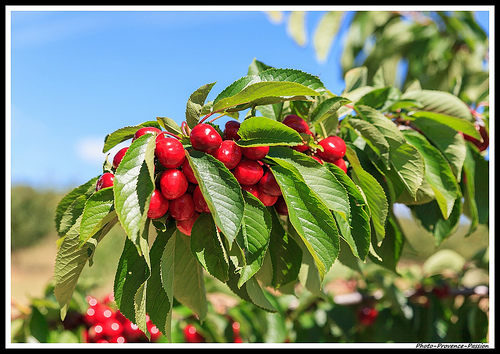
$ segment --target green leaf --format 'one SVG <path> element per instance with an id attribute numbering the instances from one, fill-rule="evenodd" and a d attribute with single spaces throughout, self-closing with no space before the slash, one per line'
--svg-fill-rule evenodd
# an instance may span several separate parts
<path id="1" fill-rule="evenodd" d="M 151 274 L 147 281 L 146 294 L 146 310 L 152 321 L 162 333 L 167 334 L 167 330 L 170 326 L 169 318 L 168 315 L 172 308 L 173 299 L 170 299 L 162 280 L 163 256 L 165 252 L 167 243 L 171 238 L 176 229 L 174 220 L 170 220 L 167 224 L 164 232 L 158 232 L 150 251 L 151 267 Z"/>
<path id="2" fill-rule="evenodd" d="M 345 189 L 332 173 L 324 166 L 312 158 L 302 153 L 296 151 L 287 147 L 271 147 L 267 156 L 273 161 L 278 164 L 282 164 L 286 169 L 288 165 L 292 165 L 302 177 L 307 184 L 317 195 L 320 199 L 330 210 L 334 210 L 341 214 L 343 218 L 347 220 L 350 216 L 350 210 L 347 193 Z"/>
<path id="3" fill-rule="evenodd" d="M 135 126 L 129 126 L 121 128 L 109 134 L 105 137 L 103 149 L 103 153 L 105 153 L 115 146 L 122 142 L 132 138 L 137 131 L 141 128 L 146 127 L 155 127 L 161 130 L 161 126 L 155 121 L 149 121 L 142 123 Z"/>
<path id="4" fill-rule="evenodd" d="M 351 92 L 361 87 L 365 87 L 367 85 L 368 71 L 367 67 L 359 67 L 348 70 L 344 76 L 345 87 L 343 92 L 346 93 Z"/>
<path id="5" fill-rule="evenodd" d="M 272 104 L 295 99 L 305 99 L 305 96 L 317 96 L 319 93 L 299 83 L 291 82 L 275 82 L 271 81 L 267 82 L 262 81 L 262 82 L 253 83 L 235 95 L 227 98 L 222 99 L 213 104 L 213 111 L 217 111 L 228 110 L 237 106 L 241 106 L 236 109 L 238 110 L 242 110 L 252 106 Z"/>
<path id="6" fill-rule="evenodd" d="M 114 280 L 114 298 L 117 306 L 121 313 L 140 328 L 144 332 L 148 330 L 145 327 L 145 322 L 143 316 L 136 309 L 136 294 L 140 291 L 150 275 L 150 268 L 144 257 L 140 256 L 136 250 L 136 246 L 130 239 L 126 238 L 125 243 L 117 268 Z"/>
<path id="7" fill-rule="evenodd" d="M 318 93 L 322 93 L 327 91 L 323 84 L 318 77 L 302 71 L 294 69 L 286 69 L 270 68 L 263 71 L 256 75 L 248 75 L 237 80 L 223 90 L 214 100 L 214 106 L 220 103 L 219 101 L 235 96 L 246 89 L 248 87 L 260 82 L 289 83 L 295 83 L 310 89 L 316 92 L 315 95 Z M 221 104 L 220 106 L 227 107 Z"/>
<path id="8" fill-rule="evenodd" d="M 80 230 L 80 246 L 82 245 L 100 229 L 106 225 L 109 222 L 117 218 L 116 213 L 114 210 L 114 203 L 113 190 L 111 187 L 99 190 L 89 197 L 89 198 L 86 202 L 81 221 Z"/>
<path id="9" fill-rule="evenodd" d="M 284 199 L 288 208 L 290 221 L 313 257 L 318 268 L 320 278 L 323 279 L 325 275 L 337 257 L 339 249 L 338 229 L 332 215 L 328 209 L 308 186 L 299 174 L 293 172 L 293 166 L 286 168 L 281 165 L 276 165 L 270 167 L 282 191 Z"/>
<path id="10" fill-rule="evenodd" d="M 248 69 L 247 75 L 256 75 L 265 70 L 272 68 L 272 66 L 267 65 L 264 63 L 254 58 Z"/>
<path id="11" fill-rule="evenodd" d="M 89 196 L 85 194 L 83 194 L 74 199 L 73 201 L 65 211 L 61 219 L 59 229 L 58 231 L 60 236 L 67 234 L 72 227 L 74 226 L 77 221 L 80 221 L 84 210 L 86 201 Z"/>
<path id="12" fill-rule="evenodd" d="M 267 292 L 261 288 L 259 284 L 255 278 L 251 278 L 245 283 L 247 292 L 253 303 L 269 312 L 275 312 L 277 311 L 273 304 L 269 301 Z"/>
<path id="13" fill-rule="evenodd" d="M 408 142 L 414 146 L 424 158 L 425 166 L 425 177 L 432 188 L 437 202 L 443 215 L 444 219 L 447 219 L 451 213 L 454 204 L 459 192 L 459 187 L 452 170 L 445 157 L 440 153 L 438 149 L 431 145 L 425 137 L 417 132 L 408 130 L 403 132 Z"/>
<path id="14" fill-rule="evenodd" d="M 351 102 L 351 100 L 347 98 L 339 96 L 335 96 L 327 99 L 320 103 L 312 112 L 310 118 L 310 125 L 316 125 L 322 122 L 327 119 L 338 119 L 336 112 L 338 111 L 338 109 L 346 104 Z"/>
<path id="15" fill-rule="evenodd" d="M 194 92 L 191 95 L 186 105 L 186 112 L 185 114 L 186 118 L 186 122 L 189 128 L 193 128 L 198 122 L 201 115 L 203 106 L 208 95 L 212 88 L 216 82 L 211 83 L 203 85 Z"/>
<path id="16" fill-rule="evenodd" d="M 405 239 L 396 218 L 392 216 L 388 218 L 386 231 L 386 235 L 383 241 L 379 243 L 374 240 L 373 245 L 372 252 L 376 252 L 377 257 L 370 253 L 370 259 L 375 263 L 379 264 L 388 269 L 396 273 L 397 273 L 396 267 L 401 255 Z"/>
<path id="17" fill-rule="evenodd" d="M 145 134 L 132 142 L 116 171 L 113 188 L 115 199 L 115 208 L 120 222 L 128 237 L 136 246 L 140 254 L 149 252 L 141 242 L 141 235 L 146 223 L 147 213 L 149 206 L 150 197 L 155 187 L 153 178 L 154 164 L 155 137 L 151 134 Z"/>
<path id="18" fill-rule="evenodd" d="M 212 217 L 211 213 L 200 213 L 192 228 L 190 245 L 191 251 L 195 257 L 205 269 L 208 273 L 223 282 L 228 281 L 228 260 Z"/>
<path id="19" fill-rule="evenodd" d="M 243 197 L 245 201 L 244 214 L 240 231 L 236 239 L 239 246 L 244 252 L 246 264 L 241 270 L 238 282 L 238 288 L 247 281 L 259 270 L 262 265 L 266 251 L 267 251 L 270 239 L 270 233 L 272 220 L 267 208 L 255 197 L 247 191 L 243 191 Z"/>
<path id="20" fill-rule="evenodd" d="M 298 132 L 280 122 L 265 117 L 255 116 L 257 117 L 246 118 L 241 124 L 237 134 L 242 138 L 236 142 L 241 146 L 259 146 L 264 145 L 268 146 L 281 145 L 289 145 L 291 146 L 303 144 L 302 138 Z"/>
<path id="21" fill-rule="evenodd" d="M 483 140 L 480 134 L 475 127 L 473 122 L 459 118 L 438 113 L 432 112 L 421 111 L 417 111 L 408 116 L 410 121 L 418 118 L 422 120 L 427 119 L 433 120 L 449 127 L 455 130 L 471 136 L 479 140 Z"/>
<path id="22" fill-rule="evenodd" d="M 170 228 L 166 228 L 164 232 L 159 232 L 157 237 L 164 237 L 168 238 L 167 242 L 160 260 L 160 272 L 161 282 L 171 306 L 169 310 L 166 314 L 165 332 L 164 333 L 168 340 L 172 343 L 171 328 L 171 324 L 173 308 L 172 304 L 174 303 L 174 288 L 173 290 L 175 266 L 174 260 L 175 252 L 175 245 L 178 239 L 175 231 L 177 230 L 175 226 L 171 226 Z M 170 235 L 170 231 L 174 233 Z"/>
<path id="23" fill-rule="evenodd" d="M 335 38 L 340 26 L 344 12 L 338 11 L 329 11 L 323 15 L 315 31 L 313 39 L 313 43 L 317 58 L 321 61 L 326 60 L 333 40 Z"/>
<path id="24" fill-rule="evenodd" d="M 425 166 L 423 158 L 418 149 L 408 143 L 404 143 L 394 150 L 391 150 L 391 164 L 404 186 L 413 198 L 416 198 L 416 192 L 422 184 L 424 178 Z"/>
<path id="25" fill-rule="evenodd" d="M 65 195 L 59 202 L 56 208 L 55 215 L 55 223 L 59 236 L 63 236 L 65 234 L 64 229 L 68 227 L 64 226 L 61 229 L 61 221 L 66 211 L 77 198 L 83 195 L 87 198 L 95 191 L 96 183 L 99 177 L 98 176 L 93 178 L 87 182 L 75 188 Z"/>
<path id="26" fill-rule="evenodd" d="M 300 247 L 288 233 L 284 229 L 274 208 L 271 208 L 270 212 L 272 223 L 268 252 L 270 256 L 272 265 L 272 286 L 278 289 L 281 286 L 296 280 L 301 266 L 302 255 L 302 251 Z"/>
<path id="27" fill-rule="evenodd" d="M 447 92 L 434 90 L 413 90 L 404 93 L 401 97 L 403 99 L 412 99 L 418 101 L 423 104 L 422 110 L 438 113 L 471 121 L 472 120 L 472 116 L 468 106 L 457 97 Z"/>
<path id="28" fill-rule="evenodd" d="M 305 18 L 306 12 L 302 11 L 291 11 L 290 15 L 287 28 L 290 35 L 298 45 L 303 46 L 306 44 L 307 40 L 306 28 L 305 23 Z"/>
<path id="29" fill-rule="evenodd" d="M 375 89 L 367 93 L 358 100 L 357 105 L 362 106 L 368 106 L 381 111 L 384 111 L 388 108 L 394 103 L 398 101 L 402 93 L 397 88 L 390 86 L 387 87 L 384 87 Z"/>
<path id="30" fill-rule="evenodd" d="M 172 119 L 167 117 L 157 117 L 157 122 L 167 131 L 177 135 L 181 135 L 182 133 L 181 129 L 177 123 Z"/>
<path id="31" fill-rule="evenodd" d="M 369 207 L 371 219 L 374 227 L 375 232 L 378 242 L 381 242 L 385 236 L 385 223 L 388 213 L 388 204 L 386 195 L 382 187 L 374 177 L 363 169 L 357 156 L 355 151 L 351 146 L 347 145 L 346 153 L 346 157 L 352 167 L 352 171 L 354 172 L 353 179 L 356 184 L 361 188 L 366 198 Z"/>
<path id="32" fill-rule="evenodd" d="M 466 146 L 465 141 L 462 136 L 453 129 L 446 125 L 430 119 L 418 118 L 412 122 L 432 144 L 438 148 L 440 152 L 444 155 L 450 164 L 456 178 L 460 181 L 461 172 L 466 156 Z"/>
<path id="33" fill-rule="evenodd" d="M 244 213 L 244 202 L 240 186 L 238 182 L 230 171 L 219 161 L 212 156 L 196 150 L 191 150 L 187 156 L 190 165 L 199 183 L 200 188 L 214 219 L 216 224 L 227 238 L 230 245 L 235 238 L 239 231 Z"/>
<path id="34" fill-rule="evenodd" d="M 348 220 L 338 216 L 338 212 L 334 212 L 334 216 L 338 224 L 341 235 L 349 245 L 353 254 L 364 261 L 368 253 L 371 239 L 370 217 L 369 208 L 363 196 L 358 188 L 344 171 L 334 164 L 325 162 L 324 166 L 330 170 L 330 171 L 343 186 L 348 194 L 349 203 L 351 212 Z"/>
<path id="35" fill-rule="evenodd" d="M 207 314 L 207 302 L 203 274 L 203 269 L 190 251 L 189 240 L 189 236 L 184 235 L 180 232 L 175 232 L 173 237 L 175 237 L 175 246 L 173 250 L 174 255 L 173 292 L 174 297 L 181 303 L 189 308 L 197 314 L 202 322 Z"/>

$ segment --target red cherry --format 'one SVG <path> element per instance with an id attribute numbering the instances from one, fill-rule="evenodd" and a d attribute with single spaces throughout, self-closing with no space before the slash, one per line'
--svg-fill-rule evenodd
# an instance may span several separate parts
<path id="1" fill-rule="evenodd" d="M 323 160 L 329 162 L 333 162 L 345 156 L 346 150 L 346 145 L 343 139 L 337 136 L 330 136 L 317 143 L 324 148 L 324 152 L 319 149 L 317 151 L 317 155 Z"/>
<path id="2" fill-rule="evenodd" d="M 271 196 L 280 196 L 282 193 L 280 188 L 271 170 L 267 170 L 259 181 L 258 184 L 260 189 L 265 193 Z"/>
<path id="3" fill-rule="evenodd" d="M 220 161 L 229 169 L 233 169 L 240 161 L 242 157 L 242 149 L 232 140 L 223 140 L 219 148 L 213 153 L 213 156 Z"/>
<path id="4" fill-rule="evenodd" d="M 183 172 L 177 169 L 168 169 L 163 171 L 160 177 L 160 187 L 162 195 L 168 200 L 172 200 L 178 198 L 186 192 L 188 187 L 188 182 Z"/>
<path id="5" fill-rule="evenodd" d="M 164 197 L 162 193 L 159 189 L 155 189 L 152 194 L 150 203 L 147 215 L 149 219 L 156 219 L 162 217 L 168 210 L 169 205 L 169 201 Z"/>
<path id="6" fill-rule="evenodd" d="M 219 133 L 212 126 L 208 124 L 203 123 L 197 125 L 192 128 L 190 135 L 190 141 L 193 148 L 197 150 L 206 152 L 210 154 L 214 153 L 218 149 L 222 142 L 222 139 Z"/>
<path id="7" fill-rule="evenodd" d="M 447 284 L 443 284 L 443 285 L 435 287 L 432 290 L 432 292 L 437 298 L 442 299 L 448 297 L 450 294 L 450 290 L 448 285 Z"/>
<path id="8" fill-rule="evenodd" d="M 245 190 L 249 192 L 254 196 L 257 198 L 259 198 L 259 193 L 260 191 L 257 185 L 243 185 L 241 186 L 242 190 Z"/>
<path id="9" fill-rule="evenodd" d="M 241 151 L 243 156 L 249 159 L 256 160 L 260 160 L 266 156 L 268 154 L 269 150 L 269 146 L 256 146 L 254 147 L 241 147 Z"/>
<path id="10" fill-rule="evenodd" d="M 142 340 L 146 340 L 147 338 L 143 332 L 139 328 L 136 324 L 134 324 L 128 319 L 118 310 L 115 314 L 116 319 L 122 324 L 122 329 L 123 329 L 122 333 L 124 337 L 126 337 L 127 342 L 134 342 Z"/>
<path id="11" fill-rule="evenodd" d="M 200 334 L 198 332 L 195 326 L 189 324 L 183 329 L 184 337 L 185 341 L 189 343 L 201 343 L 205 341 L 204 337 Z"/>
<path id="12" fill-rule="evenodd" d="M 378 316 L 378 310 L 372 307 L 366 306 L 364 306 L 358 310 L 357 316 L 361 324 L 365 326 L 369 326 L 373 324 L 377 318 Z"/>
<path id="13" fill-rule="evenodd" d="M 200 185 L 196 185 L 192 194 L 193 195 L 193 199 L 196 211 L 201 213 L 202 212 L 210 213 L 211 212 L 203 195 L 199 186 Z"/>
<path id="14" fill-rule="evenodd" d="M 236 141 L 240 139 L 240 137 L 237 133 L 240 127 L 240 123 L 237 121 L 231 120 L 227 122 L 226 121 L 224 132 L 224 139 L 227 140 L 234 140 Z"/>
<path id="15" fill-rule="evenodd" d="M 123 331 L 123 323 L 119 322 L 114 316 L 108 320 L 101 323 L 100 323 L 103 328 L 103 332 L 105 336 L 109 338 L 112 337 L 117 337 L 121 335 Z"/>
<path id="16" fill-rule="evenodd" d="M 288 215 L 288 208 L 284 199 L 283 196 L 279 196 L 275 204 L 274 205 L 275 208 L 279 215 Z"/>
<path id="17" fill-rule="evenodd" d="M 184 194 L 177 198 L 170 201 L 169 212 L 173 219 L 178 220 L 185 220 L 191 218 L 195 212 L 195 208 L 194 201 L 192 195 L 188 193 L 184 193 Z"/>
<path id="18" fill-rule="evenodd" d="M 287 115 L 283 120 L 282 123 L 295 130 L 299 133 L 310 133 L 309 127 L 306 121 L 299 116 L 294 114 L 289 114 L 291 115 Z"/>
<path id="19" fill-rule="evenodd" d="M 340 168 L 346 173 L 347 173 L 347 168 L 345 160 L 342 158 L 339 159 L 332 162 L 334 164 Z"/>
<path id="20" fill-rule="evenodd" d="M 273 196 L 268 194 L 264 192 L 257 186 L 258 190 L 259 188 L 258 194 L 258 198 L 266 207 L 274 205 L 278 199 L 278 196 Z"/>
<path id="21" fill-rule="evenodd" d="M 184 162 L 182 165 L 182 170 L 185 175 L 186 179 L 190 182 L 194 184 L 198 184 L 198 182 L 190 165 L 188 160 L 186 158 Z"/>
<path id="22" fill-rule="evenodd" d="M 98 191 L 101 189 L 113 186 L 114 182 L 114 176 L 112 173 L 108 172 L 107 172 L 100 176 L 100 177 L 97 182 L 96 187 L 96 191 Z"/>
<path id="23" fill-rule="evenodd" d="M 112 164 L 115 169 L 117 168 L 121 161 L 122 161 L 123 157 L 129 148 L 130 147 L 124 147 L 117 152 L 113 159 L 113 163 Z"/>
<path id="24" fill-rule="evenodd" d="M 181 166 L 185 160 L 185 151 L 183 146 L 181 142 L 174 138 L 168 137 L 164 134 L 160 134 L 156 139 L 155 155 L 160 163 L 166 168 L 176 168 Z"/>
<path id="25" fill-rule="evenodd" d="M 258 161 L 245 158 L 242 158 L 241 160 L 232 171 L 233 174 L 237 180 L 241 185 L 253 185 L 259 182 L 262 177 L 264 173 L 263 167 Z"/>
<path id="26" fill-rule="evenodd" d="M 87 326 L 91 326 L 95 325 L 99 323 L 103 323 L 112 318 L 114 315 L 111 307 L 97 302 L 95 304 L 90 306 L 89 307 L 83 317 L 84 322 Z"/>
<path id="27" fill-rule="evenodd" d="M 150 334 L 150 340 L 151 342 L 155 342 L 161 337 L 161 333 L 159 329 L 150 321 L 148 321 L 147 324 L 147 329 Z"/>
<path id="28" fill-rule="evenodd" d="M 141 136 L 142 136 L 149 133 L 150 134 L 160 134 L 162 131 L 160 129 L 153 127 L 144 127 L 137 130 L 132 139 L 132 142 Z"/>
<path id="29" fill-rule="evenodd" d="M 191 236 L 192 227 L 199 216 L 200 214 L 196 211 L 189 219 L 183 220 L 176 220 L 176 225 L 177 229 L 186 235 Z"/>

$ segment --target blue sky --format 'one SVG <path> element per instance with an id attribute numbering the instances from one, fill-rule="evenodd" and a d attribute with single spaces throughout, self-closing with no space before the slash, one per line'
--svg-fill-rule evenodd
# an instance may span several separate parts
<path id="1" fill-rule="evenodd" d="M 65 189 L 74 187 L 101 173 L 105 155 L 101 153 L 105 135 L 124 126 L 155 120 L 157 116 L 168 116 L 180 124 L 185 118 L 186 102 L 192 92 L 204 84 L 217 82 L 208 99 L 212 99 L 229 84 L 246 74 L 249 65 L 254 58 L 274 67 L 299 69 L 318 76 L 332 92 L 339 93 L 344 89 L 336 51 L 341 40 L 337 41 L 327 61 L 317 62 L 310 38 L 322 11 L 310 11 L 307 16 L 309 40 L 305 47 L 298 46 L 288 35 L 285 22 L 275 23 L 264 12 L 257 9 L 253 11 L 174 11 L 167 6 L 165 11 L 119 11 L 120 7 L 110 7 L 110 11 L 74 11 L 45 11 L 51 7 L 40 6 L 33 11 L 28 7 L 19 7 L 10 14 L 11 28 L 10 47 L 11 53 L 10 128 L 11 159 L 10 164 L 11 183 L 25 183 L 36 187 Z M 487 27 L 488 19 L 487 13 L 480 13 L 478 19 Z M 111 158 L 121 145 L 111 151 Z M 288 8 L 279 9 L 285 11 L 285 21 Z M 103 10 L 97 5 L 94 10 Z"/>

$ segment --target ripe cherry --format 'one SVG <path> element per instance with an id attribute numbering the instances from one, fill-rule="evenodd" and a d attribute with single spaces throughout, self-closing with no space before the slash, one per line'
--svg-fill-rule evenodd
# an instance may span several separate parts
<path id="1" fill-rule="evenodd" d="M 241 151 L 244 157 L 254 160 L 260 160 L 263 158 L 268 154 L 269 150 L 269 146 L 257 146 L 253 147 L 241 147 Z"/>
<path id="2" fill-rule="evenodd" d="M 102 175 L 101 175 L 96 184 L 96 191 L 98 191 L 101 189 L 113 186 L 114 182 L 114 174 L 110 173 L 111 172 L 107 172 Z"/>
<path id="3" fill-rule="evenodd" d="M 156 142 L 155 155 L 160 163 L 166 168 L 176 168 L 182 165 L 185 160 L 185 151 L 183 146 L 181 142 L 174 138 L 161 134 L 156 138 Z"/>
<path id="4" fill-rule="evenodd" d="M 190 141 L 193 148 L 197 150 L 206 152 L 210 154 L 214 153 L 218 149 L 222 142 L 222 139 L 220 135 L 214 128 L 214 127 L 208 124 L 203 123 L 197 125 L 192 128 L 190 135 Z"/>
<path id="5" fill-rule="evenodd" d="M 320 163 L 323 164 L 323 160 L 320 160 L 322 159 L 315 155 L 313 156 L 311 156 L 311 157 Z"/>
<path id="6" fill-rule="evenodd" d="M 132 139 L 132 141 L 133 141 L 142 136 L 149 133 L 150 134 L 160 134 L 162 131 L 160 129 L 153 127 L 144 127 L 137 130 Z"/>
<path id="7" fill-rule="evenodd" d="M 377 318 L 378 316 L 378 310 L 372 307 L 368 306 L 364 306 L 359 309 L 357 314 L 359 322 L 363 325 L 365 326 L 369 326 L 373 324 Z"/>
<path id="8" fill-rule="evenodd" d="M 337 136 L 329 136 L 318 143 L 322 148 L 323 146 L 324 152 L 319 149 L 317 151 L 317 155 L 323 160 L 329 162 L 333 162 L 345 156 L 346 150 L 346 145 L 343 139 Z"/>
<path id="9" fill-rule="evenodd" d="M 192 194 L 193 195 L 193 199 L 196 211 L 201 213 L 202 212 L 210 213 L 211 212 L 203 195 L 199 186 L 200 185 L 196 185 Z"/>
<path id="10" fill-rule="evenodd" d="M 183 172 L 177 169 L 166 169 L 160 176 L 160 187 L 162 195 L 168 200 L 172 200 L 178 198 L 186 192 L 188 187 L 188 182 Z"/>
<path id="11" fill-rule="evenodd" d="M 263 167 L 258 161 L 245 158 L 242 158 L 241 160 L 232 171 L 234 176 L 241 185 L 253 185 L 259 182 L 262 177 L 264 173 Z"/>
<path id="12" fill-rule="evenodd" d="M 283 120 L 282 123 L 295 130 L 299 133 L 306 133 L 310 132 L 309 127 L 306 121 L 299 116 L 294 114 L 289 114 L 291 115 L 287 115 Z"/>
<path id="13" fill-rule="evenodd" d="M 271 170 L 268 169 L 264 174 L 263 177 L 259 180 L 258 184 L 260 189 L 265 193 L 271 196 L 280 196 L 282 193 L 280 188 Z"/>
<path id="14" fill-rule="evenodd" d="M 193 197 L 190 193 L 185 193 L 177 198 L 170 201 L 169 208 L 169 212 L 173 219 L 178 220 L 186 220 L 192 217 L 195 212 L 195 207 Z"/>
<path id="15" fill-rule="evenodd" d="M 224 139 L 227 140 L 234 140 L 236 141 L 240 139 L 240 136 L 238 135 L 238 131 L 240 127 L 240 123 L 237 121 L 231 120 L 227 122 L 226 121 L 224 132 Z"/>
<path id="16" fill-rule="evenodd" d="M 117 152 L 113 159 L 113 163 L 112 164 L 115 169 L 117 168 L 121 161 L 122 161 L 123 157 L 129 148 L 130 147 L 124 147 Z"/>
<path id="17" fill-rule="evenodd" d="M 283 196 L 279 196 L 275 204 L 274 205 L 275 208 L 279 215 L 288 215 L 288 208 L 284 199 Z"/>
<path id="18" fill-rule="evenodd" d="M 232 140 L 223 140 L 219 148 L 213 153 L 213 156 L 220 161 L 229 169 L 233 169 L 240 161 L 242 157 L 242 149 Z"/>
<path id="19" fill-rule="evenodd" d="M 196 211 L 192 216 L 191 218 L 184 220 L 176 220 L 176 225 L 177 229 L 186 235 L 191 236 L 192 227 L 199 216 L 200 214 Z"/>
<path id="20" fill-rule="evenodd" d="M 152 194 L 147 216 L 152 219 L 156 219 L 161 217 L 167 213 L 169 205 L 169 201 L 165 198 L 159 189 L 155 189 Z"/>
<path id="21" fill-rule="evenodd" d="M 184 337 L 185 341 L 189 343 L 201 343 L 205 341 L 204 337 L 199 333 L 194 325 L 189 324 L 183 329 Z"/>
<path id="22" fill-rule="evenodd" d="M 347 168 L 345 160 L 342 158 L 339 159 L 332 162 L 334 164 L 340 168 L 346 173 L 347 173 Z"/>
<path id="23" fill-rule="evenodd" d="M 184 162 L 182 165 L 182 170 L 185 175 L 186 179 L 190 182 L 194 184 L 198 184 L 198 182 L 190 165 L 188 160 L 186 158 Z"/>
<path id="24" fill-rule="evenodd" d="M 258 198 L 266 207 L 274 205 L 278 199 L 278 196 L 273 196 L 266 193 L 260 188 L 257 185 L 258 191 Z"/>
<path id="25" fill-rule="evenodd" d="M 243 185 L 241 186 L 242 190 L 244 190 L 250 192 L 254 197 L 259 198 L 259 189 L 257 185 Z"/>

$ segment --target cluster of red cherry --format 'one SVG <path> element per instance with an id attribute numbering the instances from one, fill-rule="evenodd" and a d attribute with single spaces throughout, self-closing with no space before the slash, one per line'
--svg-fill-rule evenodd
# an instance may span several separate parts
<path id="1" fill-rule="evenodd" d="M 188 324 L 183 328 L 183 333 L 184 339 L 186 343 L 203 343 L 206 341 L 205 337 L 201 334 L 193 324 Z M 241 343 L 243 342 L 242 338 L 240 334 L 240 326 L 239 322 L 231 320 L 230 324 L 232 329 L 233 335 L 232 341 L 235 343 Z"/>
<path id="2" fill-rule="evenodd" d="M 152 194 L 148 213 L 148 217 L 152 219 L 160 218 L 168 212 L 171 217 L 176 220 L 177 228 L 186 235 L 190 235 L 193 224 L 202 212 L 210 212 L 191 167 L 186 157 L 186 152 L 181 142 L 170 134 L 154 127 L 145 127 L 138 130 L 133 137 L 132 141 L 147 133 L 156 134 L 155 158 L 165 168 L 157 178 L 157 185 Z M 249 191 L 266 206 L 274 206 L 279 214 L 286 215 L 288 211 L 279 186 L 270 170 L 262 160 L 269 151 L 269 146 L 244 147 L 237 145 L 236 141 L 240 139 L 238 132 L 240 125 L 238 121 L 231 120 L 226 123 L 222 137 L 212 125 L 205 123 L 198 124 L 192 128 L 189 137 L 193 149 L 205 152 L 213 156 L 224 164 L 232 173 L 243 189 Z M 314 153 L 306 143 L 292 148 L 303 153 L 310 153 L 312 157 L 321 163 L 325 161 L 335 164 L 347 172 L 346 164 L 343 158 L 346 151 L 346 144 L 339 136 L 330 136 L 317 143 L 324 150 L 316 149 Z M 290 114 L 283 119 L 282 123 L 301 133 L 313 136 L 306 121 L 297 115 Z M 107 172 L 100 177 L 96 186 L 97 190 L 113 185 L 114 177 L 113 173 Z M 113 157 L 113 168 L 117 168 L 129 147 L 124 147 Z"/>
<path id="3" fill-rule="evenodd" d="M 114 299 L 111 293 L 102 301 L 98 301 L 95 297 L 87 296 L 86 300 L 89 306 L 86 312 L 83 316 L 82 320 L 85 326 L 84 334 L 84 338 L 87 343 L 119 343 L 152 342 L 156 342 L 161 335 L 161 333 L 155 325 L 150 320 L 147 316 L 147 328 L 150 335 L 150 340 L 148 340 L 145 334 L 134 324 L 124 316 L 119 310 L 115 310 L 112 305 Z"/>

